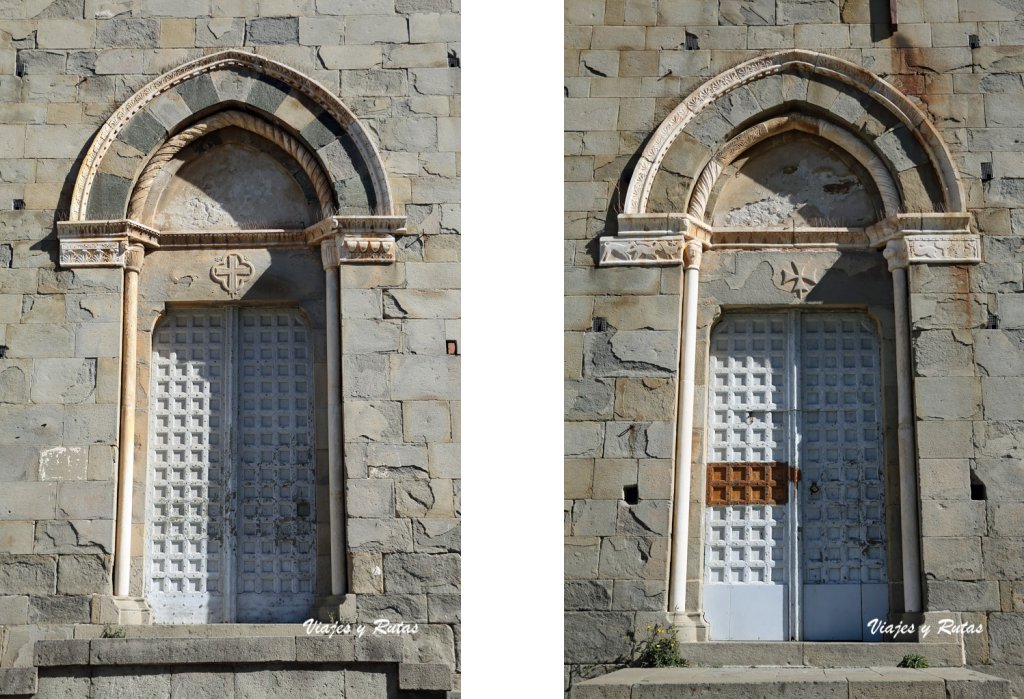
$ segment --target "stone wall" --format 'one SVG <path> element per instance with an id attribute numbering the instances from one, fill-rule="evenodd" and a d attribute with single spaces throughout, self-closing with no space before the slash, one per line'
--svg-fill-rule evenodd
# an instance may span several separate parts
<path id="1" fill-rule="evenodd" d="M 890 25 L 889 3 L 818 0 L 723 1 L 699 3 L 574 0 L 568 3 L 565 41 L 566 431 L 566 680 L 598 673 L 621 658 L 649 624 L 665 620 L 669 538 L 668 500 L 671 496 L 679 314 L 679 267 L 596 268 L 598 236 L 617 234 L 616 214 L 623 210 L 625 191 L 638 156 L 657 126 L 695 87 L 739 63 L 778 49 L 806 48 L 843 58 L 882 76 L 924 110 L 952 152 L 982 244 L 983 262 L 975 266 L 913 266 L 910 280 L 925 609 L 961 611 L 965 620 L 984 624 L 984 634 L 966 637 L 967 663 L 1014 680 L 1018 692 L 1024 688 L 1024 606 L 1018 593 L 1024 564 L 1019 516 L 1022 510 L 1021 402 L 1016 398 L 1024 365 L 1024 337 L 1018 311 L 1024 258 L 1024 172 L 1022 168 L 1024 40 L 1018 7 L 983 0 L 891 1 L 898 24 Z M 660 176 L 671 181 L 653 192 L 660 211 L 683 211 L 681 200 L 698 172 L 676 163 Z M 730 294 L 743 284 L 734 277 L 711 289 L 701 275 L 702 324 L 707 324 L 706 293 Z M 844 90 L 820 90 L 805 97 L 828 110 Z M 624 484 L 639 484 L 639 504 L 630 507 L 621 500 Z M 919 202 L 934 198 L 934 182 L 922 180 L 916 190 Z M 697 385 L 698 425 L 705 398 Z M 703 551 L 690 545 L 690 564 Z M 901 172 L 900 188 L 914 191 Z M 697 384 L 707 370 L 698 360 Z M 883 272 L 873 284 L 888 284 Z M 692 516 L 691 532 L 702 520 Z M 722 264 L 734 276 L 738 268 Z"/>
<path id="2" fill-rule="evenodd" d="M 121 103 L 155 77 L 190 60 L 232 47 L 279 61 L 322 84 L 341 99 L 368 130 L 383 159 L 399 213 L 408 217 L 408 234 L 399 239 L 396 264 L 342 268 L 343 404 L 350 588 L 359 604 L 349 610 L 360 619 L 387 617 L 421 624 L 423 641 L 410 651 L 411 662 L 456 664 L 459 629 L 459 357 L 449 354 L 447 340 L 459 341 L 459 5 L 446 0 L 368 0 L 364 2 L 220 0 L 42 1 L 4 3 L 0 10 L 0 421 L 0 478 L 4 495 L 0 512 L 0 666 L 31 666 L 33 640 L 71 638 L 74 625 L 98 620 L 99 595 L 110 595 L 115 516 L 122 270 L 59 268 L 55 221 L 67 219 L 76 173 L 96 131 Z M 143 508 L 136 507 L 135 554 L 144 546 Z M 136 475 L 136 500 L 145 498 L 145 469 Z"/>

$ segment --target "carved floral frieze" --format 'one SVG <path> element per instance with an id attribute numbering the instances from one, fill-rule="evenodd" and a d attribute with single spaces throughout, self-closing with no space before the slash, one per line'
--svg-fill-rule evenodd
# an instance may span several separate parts
<path id="1" fill-rule="evenodd" d="M 61 241 L 59 262 L 61 267 L 68 268 L 97 267 L 124 267 L 127 248 L 127 241 L 117 240 L 96 240 L 66 239 Z"/>

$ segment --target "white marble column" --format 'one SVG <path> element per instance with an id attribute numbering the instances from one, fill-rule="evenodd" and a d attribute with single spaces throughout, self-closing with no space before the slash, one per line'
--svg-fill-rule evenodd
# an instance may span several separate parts
<path id="1" fill-rule="evenodd" d="M 918 514 L 918 486 L 914 437 L 914 419 L 910 355 L 907 271 L 909 262 L 907 245 L 904 240 L 889 241 L 884 251 L 893 280 L 898 408 L 898 429 L 901 537 L 903 561 L 904 612 L 919 612 L 922 608 L 920 547 L 920 534 Z"/>
<path id="2" fill-rule="evenodd" d="M 344 503 L 342 463 L 341 358 L 340 277 L 338 243 L 337 238 L 329 238 L 321 242 L 322 259 L 325 271 L 327 366 L 327 403 L 329 512 L 331 547 L 331 594 L 335 596 L 345 595 L 347 586 L 344 532 Z"/>
<path id="3" fill-rule="evenodd" d="M 123 296 L 121 377 L 121 399 L 118 444 L 118 480 L 114 569 L 114 595 L 120 597 L 129 597 L 130 582 L 134 470 L 136 394 L 137 390 L 137 349 L 139 276 L 144 257 L 144 249 L 142 245 L 135 244 L 128 247 L 125 257 Z"/>
<path id="4" fill-rule="evenodd" d="M 669 611 L 680 616 L 686 612 L 687 557 L 689 537 L 688 525 L 689 521 L 692 468 L 697 304 L 699 273 L 702 254 L 702 243 L 690 240 L 685 246 L 683 252 L 679 386 L 679 402 L 677 413 L 671 567 L 669 597 Z"/>

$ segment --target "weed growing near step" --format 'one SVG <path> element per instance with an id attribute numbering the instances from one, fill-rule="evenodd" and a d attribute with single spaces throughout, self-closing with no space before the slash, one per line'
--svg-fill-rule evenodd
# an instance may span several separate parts
<path id="1" fill-rule="evenodd" d="M 916 653 L 912 653 L 904 656 L 897 666 L 903 668 L 910 668 L 919 669 L 928 668 L 929 664 L 927 658 L 924 656 Z"/>
<path id="2" fill-rule="evenodd" d="M 633 666 L 638 667 L 660 668 L 667 667 L 686 667 L 690 663 L 680 655 L 680 645 L 675 627 L 665 627 L 657 624 L 646 628 L 650 634 L 649 638 L 642 640 L 633 647 Z"/>

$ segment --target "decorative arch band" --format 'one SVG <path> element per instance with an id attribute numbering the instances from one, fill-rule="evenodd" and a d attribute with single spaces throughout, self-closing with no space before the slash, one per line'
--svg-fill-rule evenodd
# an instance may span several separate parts
<path id="1" fill-rule="evenodd" d="M 656 176 L 673 143 L 697 115 L 716 101 L 742 86 L 775 74 L 800 72 L 809 73 L 845 84 L 878 103 L 920 139 L 943 190 L 944 208 L 949 211 L 963 211 L 965 204 L 962 186 L 949 151 L 933 125 L 908 97 L 876 75 L 850 62 L 821 53 L 804 50 L 786 50 L 745 62 L 706 82 L 685 98 L 661 124 L 644 150 L 633 172 L 627 191 L 624 214 L 644 214 Z"/>
<path id="2" fill-rule="evenodd" d="M 143 208 L 155 181 L 162 169 L 175 155 L 194 141 L 215 131 L 232 126 L 237 126 L 265 138 L 281 148 L 297 162 L 310 180 L 319 200 L 323 217 L 333 215 L 333 195 L 329 181 L 313 155 L 303 144 L 282 129 L 260 118 L 244 112 L 231 110 L 224 112 L 219 112 L 201 120 L 170 139 L 150 158 L 136 184 L 128 205 L 127 218 L 140 221 Z"/>
<path id="3" fill-rule="evenodd" d="M 687 210 L 688 214 L 704 219 L 709 198 L 719 176 L 731 163 L 749 149 L 769 138 L 793 130 L 822 137 L 838 146 L 853 157 L 869 174 L 877 188 L 887 217 L 900 213 L 900 199 L 896 185 L 889 170 L 878 156 L 861 140 L 844 129 L 821 119 L 801 114 L 792 114 L 767 120 L 745 130 L 729 141 L 715 154 L 702 171 L 693 188 Z"/>
<path id="4" fill-rule="evenodd" d="M 77 177 L 71 200 L 69 221 L 83 221 L 96 218 L 115 218 L 124 214 L 135 173 L 110 173 L 114 166 L 107 163 L 112 148 L 125 149 L 141 165 L 151 151 L 179 128 L 169 122 L 186 120 L 194 113 L 218 104 L 265 102 L 275 108 L 290 96 L 306 106 L 301 139 L 325 161 L 324 151 L 340 138 L 365 170 L 364 177 L 372 214 L 396 215 L 391 189 L 380 155 L 365 129 L 350 110 L 335 96 L 319 83 L 278 62 L 242 51 L 228 50 L 192 61 L 158 77 L 137 92 L 119 107 L 100 129 L 88 149 Z M 249 79 L 255 93 L 258 82 L 259 95 L 232 93 L 230 84 L 221 92 L 209 76 L 218 72 L 231 70 L 253 73 L 256 79 Z M 178 107 L 164 103 L 163 111 L 154 116 L 153 104 L 175 89 Z M 102 209 L 105 213 L 99 216 L 89 207 L 98 189 L 102 200 L 116 202 Z M 324 163 L 335 187 L 343 184 L 341 179 L 353 173 L 333 174 L 329 163 Z M 117 201 L 121 212 L 112 211 Z"/>

